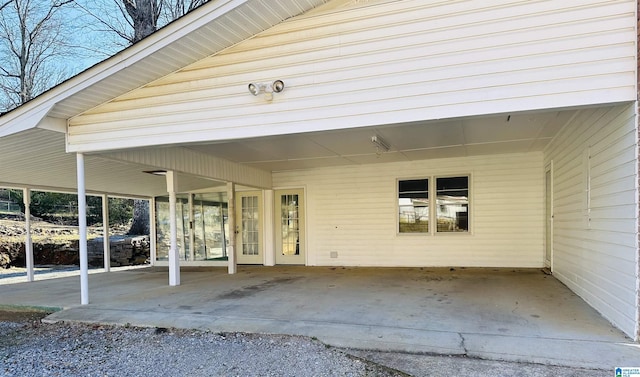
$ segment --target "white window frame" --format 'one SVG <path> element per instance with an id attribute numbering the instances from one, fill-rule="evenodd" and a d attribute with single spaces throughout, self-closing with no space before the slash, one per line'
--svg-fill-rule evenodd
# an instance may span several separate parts
<path id="1" fill-rule="evenodd" d="M 401 237 L 430 236 L 470 235 L 473 234 L 473 215 L 474 211 L 472 207 L 473 203 L 473 195 L 472 174 L 468 173 L 463 173 L 459 174 L 447 174 L 427 175 L 416 177 L 409 177 L 397 178 L 395 181 L 395 201 L 396 235 Z M 468 193 L 467 197 L 468 201 L 467 210 L 468 215 L 467 224 L 468 229 L 465 231 L 441 232 L 437 232 L 437 179 L 442 178 L 455 178 L 457 177 L 467 177 L 467 187 Z M 428 232 L 400 232 L 399 185 L 401 181 L 417 180 L 428 179 L 429 211 L 429 228 Z"/>

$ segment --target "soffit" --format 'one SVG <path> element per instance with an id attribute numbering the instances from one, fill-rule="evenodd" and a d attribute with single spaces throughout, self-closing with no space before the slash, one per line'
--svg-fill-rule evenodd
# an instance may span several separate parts
<path id="1" fill-rule="evenodd" d="M 542 151 L 555 135 L 579 109 L 547 112 L 532 112 L 483 117 L 477 117 L 439 121 L 391 124 L 362 128 L 247 139 L 207 144 L 193 144 L 185 147 L 207 154 L 270 171 L 280 171 L 345 165 L 420 160 L 427 159 L 471 156 L 491 154 L 521 153 Z M 382 153 L 370 140 L 375 134 L 390 145 L 390 150 Z"/>

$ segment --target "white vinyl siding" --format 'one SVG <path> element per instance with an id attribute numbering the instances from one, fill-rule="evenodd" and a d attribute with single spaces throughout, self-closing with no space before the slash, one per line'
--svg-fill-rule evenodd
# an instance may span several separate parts
<path id="1" fill-rule="evenodd" d="M 409 0 L 352 6 L 293 18 L 235 46 L 71 119 L 69 125 L 69 151 L 82 151 L 259 136 L 508 112 L 627 101 L 636 99 L 635 82 L 635 1 L 575 0 L 551 1 L 438 1 Z M 282 79 L 287 87 L 268 102 L 262 95 L 252 96 L 247 89 L 249 82 L 268 82 Z"/>
<path id="2" fill-rule="evenodd" d="M 553 162 L 553 204 L 554 216 L 553 261 L 554 275 L 616 325 L 632 337 L 636 335 L 637 304 L 638 296 L 636 279 L 638 265 L 637 256 L 638 245 L 637 238 L 638 225 L 637 220 L 637 139 L 636 116 L 633 105 L 582 110 L 565 126 L 545 150 L 545 163 Z"/>
<path id="3" fill-rule="evenodd" d="M 275 173 L 273 177 L 275 187 L 306 187 L 307 211 L 308 261 L 310 265 L 395 266 L 471 266 L 494 267 L 543 267 L 543 166 L 541 153 L 526 153 L 463 158 L 439 159 L 400 163 L 349 166 Z M 428 176 L 459 176 L 470 175 L 470 234 L 397 234 L 397 180 Z M 337 252 L 338 258 L 331 258 L 331 252 Z"/>

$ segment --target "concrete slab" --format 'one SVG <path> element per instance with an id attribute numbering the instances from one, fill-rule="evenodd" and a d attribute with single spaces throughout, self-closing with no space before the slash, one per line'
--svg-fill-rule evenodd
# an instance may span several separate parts
<path id="1" fill-rule="evenodd" d="M 48 317 L 52 321 L 71 321 L 142 326 L 194 328 L 222 332 L 251 332 L 302 335 L 314 337 L 334 346 L 373 350 L 465 355 L 496 360 L 523 361 L 565 366 L 597 368 L 611 371 L 615 366 L 640 366 L 640 348 L 558 281 L 538 270 L 516 269 L 356 268 L 328 267 L 276 267 L 244 266 L 234 275 L 228 275 L 226 268 L 183 268 L 181 286 L 169 288 L 167 268 L 153 268 L 90 275 L 90 305 L 80 307 L 79 277 L 0 286 L 0 304 L 57 307 L 67 308 Z"/>

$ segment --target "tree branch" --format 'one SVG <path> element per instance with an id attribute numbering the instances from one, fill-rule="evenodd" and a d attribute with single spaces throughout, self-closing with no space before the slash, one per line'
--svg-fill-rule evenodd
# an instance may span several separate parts
<path id="1" fill-rule="evenodd" d="M 10 4 L 13 0 L 9 0 L 4 3 L 0 5 L 0 11 L 1 11 Z"/>

